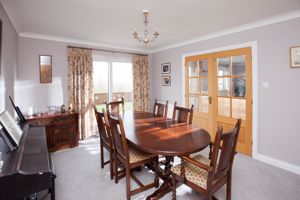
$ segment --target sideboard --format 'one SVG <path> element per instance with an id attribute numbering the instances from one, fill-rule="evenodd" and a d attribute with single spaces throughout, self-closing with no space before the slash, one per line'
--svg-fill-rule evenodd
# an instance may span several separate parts
<path id="1" fill-rule="evenodd" d="M 41 126 L 45 126 L 46 130 L 46 134 L 48 150 L 49 152 L 53 152 L 59 150 L 59 149 L 70 148 L 78 146 L 79 133 L 78 128 L 78 113 L 74 112 L 60 112 L 53 114 L 45 114 L 38 116 L 31 116 L 25 119 L 30 124 Z"/>

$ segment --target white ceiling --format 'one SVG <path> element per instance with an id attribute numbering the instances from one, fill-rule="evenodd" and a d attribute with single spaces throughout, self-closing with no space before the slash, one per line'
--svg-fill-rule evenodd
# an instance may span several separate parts
<path id="1" fill-rule="evenodd" d="M 215 34 L 221 31 L 234 28 L 268 18 L 292 12 L 298 12 L 300 8 L 300 0 L 184 0 L 86 0 L 0 0 L 4 8 L 8 14 L 17 30 L 21 36 L 30 36 L 42 38 L 46 37 L 69 41 L 81 41 L 86 44 L 97 44 L 108 47 L 118 47 L 124 49 L 146 50 L 151 51 L 167 47 L 168 46 L 189 41 L 195 38 L 205 37 L 211 34 Z M 147 8 L 150 12 L 149 18 L 151 31 L 159 30 L 160 36 L 157 41 L 148 45 L 146 48 L 132 38 L 132 33 L 135 27 L 141 34 L 143 30 L 142 22 L 143 20 L 142 10 Z"/>

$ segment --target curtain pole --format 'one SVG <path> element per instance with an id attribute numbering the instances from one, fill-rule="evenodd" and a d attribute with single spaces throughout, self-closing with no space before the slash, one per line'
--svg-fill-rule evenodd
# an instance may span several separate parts
<path id="1" fill-rule="evenodd" d="M 66 47 L 71 48 L 75 48 L 84 49 L 88 49 L 98 51 L 100 51 L 114 53 L 120 53 L 124 54 L 137 55 L 144 56 L 148 56 L 148 54 L 134 53 L 127 52 L 123 51 L 116 51 L 103 49 L 91 48 L 82 47 L 72 46 L 69 45 Z"/>

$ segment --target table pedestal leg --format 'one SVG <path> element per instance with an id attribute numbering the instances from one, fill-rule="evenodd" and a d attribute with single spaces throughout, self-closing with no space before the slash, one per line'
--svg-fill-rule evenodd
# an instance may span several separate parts
<path id="1" fill-rule="evenodd" d="M 172 165 L 171 161 L 172 161 L 174 157 L 172 156 L 166 156 L 165 170 L 164 168 L 165 173 L 163 177 L 161 178 L 165 181 L 163 183 L 158 190 L 157 190 L 152 194 L 145 199 L 147 200 L 156 200 L 163 196 L 167 193 L 171 191 L 172 191 L 172 186 L 171 169 Z"/>

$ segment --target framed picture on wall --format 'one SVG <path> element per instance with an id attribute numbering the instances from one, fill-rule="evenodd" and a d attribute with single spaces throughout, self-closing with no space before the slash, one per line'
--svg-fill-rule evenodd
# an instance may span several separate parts
<path id="1" fill-rule="evenodd" d="M 291 47 L 290 50 L 290 64 L 291 68 L 300 68 L 300 46 L 294 46 L 296 47 Z"/>
<path id="2" fill-rule="evenodd" d="M 52 56 L 48 55 L 40 55 L 39 58 L 40 79 L 40 83 L 52 83 Z"/>
<path id="3" fill-rule="evenodd" d="M 162 75 L 163 74 L 170 74 L 171 72 L 171 67 L 170 63 L 163 63 L 161 66 Z"/>
<path id="4" fill-rule="evenodd" d="M 171 86 L 171 76 L 162 76 L 162 86 Z"/>

